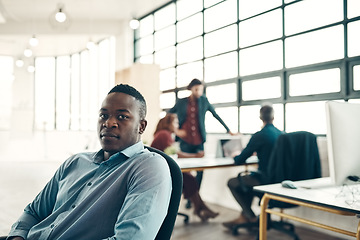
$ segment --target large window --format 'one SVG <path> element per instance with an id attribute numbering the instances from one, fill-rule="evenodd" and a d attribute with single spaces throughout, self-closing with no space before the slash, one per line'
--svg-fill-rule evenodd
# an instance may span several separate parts
<path id="1" fill-rule="evenodd" d="M 97 115 L 101 102 L 106 94 L 114 83 L 114 60 L 113 56 L 114 48 L 114 39 L 110 38 L 100 42 L 95 48 L 68 56 L 48 57 L 39 57 L 35 59 L 35 65 L 36 69 L 35 74 L 35 129 L 56 130 L 96 130 Z"/>
<path id="2" fill-rule="evenodd" d="M 275 124 L 281 129 L 287 131 L 305 130 L 318 134 L 326 134 L 324 104 L 328 100 L 359 102 L 360 94 L 360 0 L 316 0 L 311 1 L 289 0 L 175 0 L 142 17 L 140 27 L 135 33 L 135 62 L 150 63 L 158 63 L 161 69 L 160 80 L 162 110 L 168 109 L 180 98 L 187 96 L 186 86 L 194 77 L 204 81 L 206 85 L 206 95 L 224 120 L 234 132 L 252 133 L 260 129 L 259 108 L 265 102 L 272 103 L 275 109 Z M 207 132 L 225 132 L 224 128 L 210 117 L 206 117 Z"/>

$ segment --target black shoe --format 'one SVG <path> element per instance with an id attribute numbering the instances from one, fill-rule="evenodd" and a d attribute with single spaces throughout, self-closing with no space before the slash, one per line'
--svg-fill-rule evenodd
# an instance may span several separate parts
<path id="1" fill-rule="evenodd" d="M 192 206 L 191 202 L 192 201 L 188 200 L 185 206 L 186 209 L 190 209 Z"/>

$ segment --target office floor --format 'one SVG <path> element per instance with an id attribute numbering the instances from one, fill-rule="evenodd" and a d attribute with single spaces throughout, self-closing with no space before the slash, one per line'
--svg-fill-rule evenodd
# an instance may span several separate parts
<path id="1" fill-rule="evenodd" d="M 0 162 L 1 166 L 0 171 L 0 236 L 7 234 L 12 223 L 17 219 L 25 205 L 32 200 L 53 174 L 60 164 L 60 162 Z M 227 208 L 212 204 L 208 205 L 214 210 L 221 213 L 217 218 L 213 219 L 203 224 L 198 217 L 192 214 L 192 209 L 189 210 L 184 208 L 184 201 L 182 201 L 180 207 L 181 212 L 189 213 L 190 219 L 189 224 L 185 225 L 183 221 L 183 217 L 179 216 L 176 221 L 172 239 L 175 240 L 196 240 L 200 239 L 213 240 L 234 239 L 241 240 L 256 239 L 256 232 L 249 232 L 245 230 L 240 230 L 239 236 L 234 236 L 221 225 L 222 222 L 232 219 L 238 216 L 238 212 Z M 323 233 L 299 227 L 295 228 L 301 240 L 317 240 L 321 239 L 334 240 L 340 240 L 340 238 L 336 238 Z M 287 240 L 291 238 L 275 231 L 269 231 L 268 240 Z"/>
<path id="2" fill-rule="evenodd" d="M 185 209 L 185 201 L 182 201 L 180 207 L 180 212 L 189 214 L 190 218 L 189 222 L 187 225 L 183 223 L 184 218 L 178 215 L 171 240 L 197 240 L 201 239 L 212 240 L 256 240 L 257 233 L 255 229 L 250 232 L 245 229 L 239 229 L 239 233 L 237 236 L 233 236 L 231 232 L 224 228 L 221 223 L 238 217 L 239 213 L 231 209 L 225 208 L 224 207 L 212 204 L 208 204 L 214 211 L 218 211 L 220 213 L 218 217 L 205 223 L 201 222 L 199 218 L 192 214 L 192 210 Z M 297 226 L 295 230 L 301 240 L 345 240 L 345 238 L 340 238 L 306 228 Z M 268 240 L 292 240 L 292 238 L 284 234 L 274 230 L 269 230 L 268 235 Z"/>

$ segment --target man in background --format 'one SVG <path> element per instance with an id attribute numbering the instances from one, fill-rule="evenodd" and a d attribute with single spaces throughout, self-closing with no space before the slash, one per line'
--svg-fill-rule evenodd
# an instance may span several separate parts
<path id="1" fill-rule="evenodd" d="M 222 224 L 227 228 L 232 229 L 234 225 L 250 222 L 256 222 L 257 218 L 251 208 L 252 201 L 254 197 L 253 190 L 253 186 L 255 186 L 266 183 L 266 175 L 268 163 L 273 147 L 278 137 L 282 132 L 273 125 L 274 113 L 272 106 L 268 105 L 263 105 L 260 110 L 260 118 L 263 123 L 262 129 L 254 134 L 249 141 L 247 145 L 240 154 L 234 157 L 235 164 L 244 164 L 247 158 L 256 153 L 259 161 L 258 166 L 258 170 L 249 174 L 239 174 L 236 178 L 231 178 L 228 182 L 228 186 L 237 202 L 239 203 L 242 208 L 242 212 L 239 217 L 231 221 L 225 222 Z"/>
<path id="2" fill-rule="evenodd" d="M 211 112 L 214 117 L 222 124 L 228 133 L 232 134 L 229 129 L 225 123 L 216 112 L 213 106 L 209 102 L 206 96 L 203 95 L 204 90 L 204 86 L 202 82 L 197 79 L 193 79 L 186 88 L 191 91 L 190 96 L 185 98 L 179 99 L 176 103 L 174 107 L 169 110 L 169 113 L 176 113 L 178 117 L 179 123 L 179 129 L 177 133 L 180 143 L 180 149 L 182 152 L 194 154 L 204 151 L 204 144 L 206 141 L 205 116 L 207 111 Z M 198 171 L 196 177 L 198 183 L 200 188 L 203 174 L 203 171 Z M 189 201 L 187 207 L 189 207 Z"/>

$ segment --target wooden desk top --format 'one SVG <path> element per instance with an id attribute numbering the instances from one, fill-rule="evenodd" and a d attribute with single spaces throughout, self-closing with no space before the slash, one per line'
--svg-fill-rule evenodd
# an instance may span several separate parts
<path id="1" fill-rule="evenodd" d="M 242 166 L 244 165 L 235 165 L 234 163 L 234 159 L 232 158 L 222 158 L 208 157 L 204 157 L 202 158 L 178 158 L 176 161 L 177 163 L 180 167 L 183 172 L 195 170 L 201 170 L 213 168 L 218 168 L 236 166 Z M 253 157 L 248 158 L 244 166 L 250 165 L 255 165 L 259 162 L 256 156 L 251 156 Z"/>
<path id="2" fill-rule="evenodd" d="M 294 183 L 297 189 L 291 189 L 282 187 L 280 183 L 276 184 L 263 185 L 254 187 L 254 190 L 261 192 L 280 196 L 302 201 L 310 203 L 329 207 L 341 210 L 352 212 L 356 214 L 360 214 L 360 184 L 355 184 L 344 186 L 333 186 L 331 183 L 331 179 L 327 177 L 328 178 L 322 178 L 300 181 L 295 181 Z"/>

